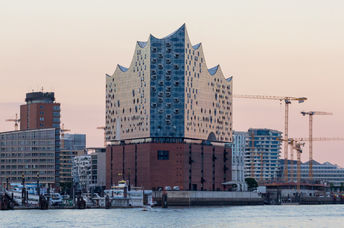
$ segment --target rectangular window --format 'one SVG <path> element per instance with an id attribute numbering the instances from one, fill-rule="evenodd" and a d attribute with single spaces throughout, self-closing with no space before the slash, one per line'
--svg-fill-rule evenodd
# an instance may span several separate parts
<path id="1" fill-rule="evenodd" d="M 157 153 L 158 160 L 169 160 L 169 151 L 162 150 L 158 150 Z"/>

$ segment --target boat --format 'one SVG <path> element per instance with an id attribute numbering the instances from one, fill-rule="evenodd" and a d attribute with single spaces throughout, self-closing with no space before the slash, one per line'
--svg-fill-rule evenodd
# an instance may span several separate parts
<path id="1" fill-rule="evenodd" d="M 39 200 L 40 196 L 38 195 L 37 188 L 37 184 L 33 183 L 29 183 L 25 185 L 25 188 L 27 196 L 26 204 L 28 205 L 37 206 L 39 205 Z M 9 189 L 5 191 L 8 196 L 11 197 L 15 201 L 17 205 L 22 206 L 23 206 L 22 192 L 24 188 L 22 184 L 16 183 L 11 183 Z M 53 192 L 49 193 L 47 193 L 47 189 L 43 188 L 40 188 L 40 193 L 47 199 L 49 199 L 49 205 L 53 205 L 53 206 L 62 204 L 62 196 L 58 193 Z"/>
<path id="2" fill-rule="evenodd" d="M 129 186 L 125 180 L 120 180 L 116 186 L 112 186 L 111 189 L 104 190 L 105 196 L 110 202 L 110 206 L 113 207 L 145 207 L 143 206 L 148 205 L 152 206 L 153 205 L 152 196 L 152 191 L 150 190 L 145 190 L 141 187 L 135 187 Z"/>

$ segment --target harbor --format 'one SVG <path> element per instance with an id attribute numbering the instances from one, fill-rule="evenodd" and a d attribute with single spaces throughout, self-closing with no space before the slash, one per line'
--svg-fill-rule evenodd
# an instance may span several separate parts
<path id="1" fill-rule="evenodd" d="M 165 209 L 157 207 L 144 211 L 140 208 L 125 209 L 121 208 L 108 210 L 104 209 L 70 210 L 36 210 L 32 211 L 28 210 L 6 211 L 0 211 L 1 215 L 0 220 L 1 226 L 10 228 L 19 227 L 34 227 L 39 228 L 48 226 L 53 228 L 74 227 L 72 228 L 113 227 L 122 227 L 126 228 L 141 227 L 244 227 L 255 227 L 259 228 L 274 227 L 338 227 L 344 223 L 344 214 L 342 209 L 342 205 L 322 205 L 310 206 L 306 205 L 268 206 L 257 206 L 230 207 L 226 206 L 198 207 L 170 207 Z"/>

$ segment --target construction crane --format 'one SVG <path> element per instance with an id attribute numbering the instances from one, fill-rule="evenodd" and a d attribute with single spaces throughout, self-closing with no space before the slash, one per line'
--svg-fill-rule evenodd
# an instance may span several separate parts
<path id="1" fill-rule="evenodd" d="M 65 134 L 63 133 L 71 131 L 70 129 L 65 129 L 64 127 L 64 123 L 62 123 L 62 127 L 60 131 L 61 131 L 61 149 L 64 149 L 64 136 Z"/>
<path id="2" fill-rule="evenodd" d="M 106 127 L 104 126 L 99 126 L 101 127 L 97 127 L 97 129 L 100 129 L 104 131 L 104 147 L 108 146 L 107 145 L 106 140 Z"/>
<path id="3" fill-rule="evenodd" d="M 16 132 L 18 129 L 18 124 L 20 121 L 20 119 L 18 119 L 18 115 L 16 112 L 15 119 L 6 119 L 6 121 L 10 122 L 14 122 L 14 128 Z"/>
<path id="4" fill-rule="evenodd" d="M 312 141 L 313 135 L 313 116 L 316 115 L 332 115 L 334 114 L 329 112 L 313 111 L 309 111 L 307 112 L 303 111 L 300 113 L 304 116 L 308 115 L 309 117 L 309 162 L 309 177 L 311 181 L 313 177 L 313 140 Z"/>
<path id="5" fill-rule="evenodd" d="M 280 101 L 280 102 L 284 101 L 285 103 L 285 121 L 284 126 L 285 124 L 284 137 L 285 142 L 284 145 L 284 156 L 285 164 L 283 174 L 286 181 L 288 180 L 288 167 L 287 169 L 288 161 L 288 142 L 287 144 L 288 138 L 288 121 L 289 107 L 289 103 L 290 105 L 292 101 L 298 101 L 298 103 L 302 103 L 308 99 L 305 97 L 292 97 L 274 96 L 254 95 L 233 95 L 234 98 L 256 99 L 276 100 Z"/>
<path id="6" fill-rule="evenodd" d="M 292 164 L 291 166 L 290 173 L 290 178 L 292 182 L 294 179 L 294 163 L 293 165 L 294 159 L 294 155 L 293 151 L 295 146 L 294 141 L 294 139 L 289 139 L 288 142 L 290 150 L 290 156 Z"/>
<path id="7" fill-rule="evenodd" d="M 295 141 L 294 145 L 291 147 L 296 150 L 297 154 L 297 192 L 300 193 L 301 181 L 301 158 L 302 148 L 300 147 L 303 147 L 305 143 L 303 142 L 304 143 L 296 141 Z"/>

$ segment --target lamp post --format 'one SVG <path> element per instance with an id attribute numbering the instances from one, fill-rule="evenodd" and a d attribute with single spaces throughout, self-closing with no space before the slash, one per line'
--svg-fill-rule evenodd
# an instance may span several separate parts
<path id="1" fill-rule="evenodd" d="M 37 195 L 40 196 L 40 187 L 39 176 L 39 172 L 37 172 Z"/>

